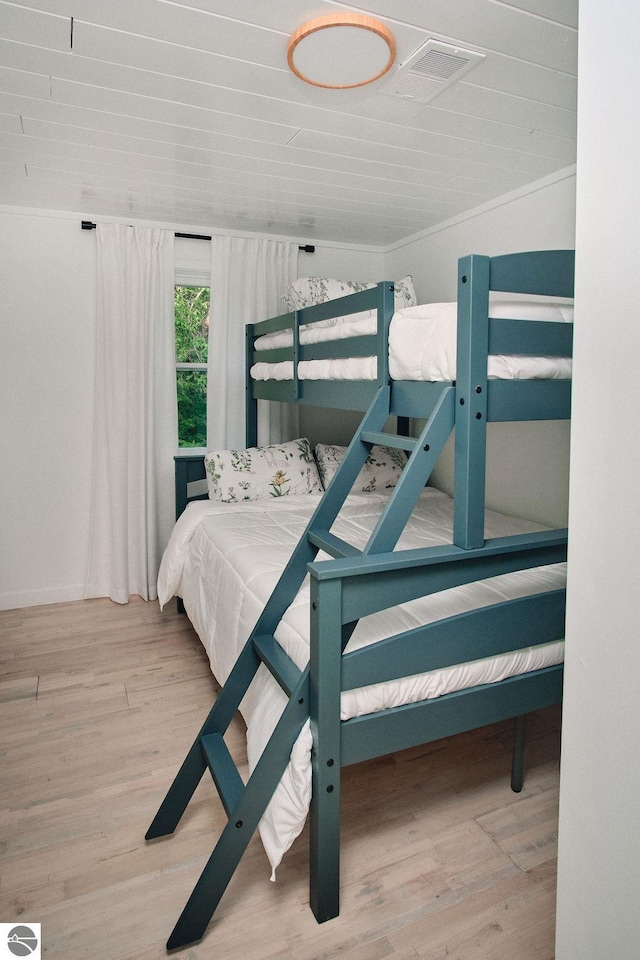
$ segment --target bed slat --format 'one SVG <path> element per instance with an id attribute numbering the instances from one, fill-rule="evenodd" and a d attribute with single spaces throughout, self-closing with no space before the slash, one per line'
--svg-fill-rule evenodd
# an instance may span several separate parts
<path id="1" fill-rule="evenodd" d="M 563 668 L 562 664 L 492 683 L 444 695 L 438 698 L 393 708 L 379 713 L 356 717 L 342 722 L 342 765 L 344 766 L 436 740 L 512 717 L 516 717 L 562 701 Z"/>
<path id="2" fill-rule="evenodd" d="M 342 689 L 347 690 L 440 669 L 482 658 L 506 654 L 514 650 L 560 640 L 564 637 L 565 621 L 565 590 L 555 591 L 522 597 L 503 603 L 491 605 L 439 620 L 385 639 L 342 655 Z"/>
<path id="3" fill-rule="evenodd" d="M 575 255 L 573 250 L 543 250 L 497 256 L 491 259 L 490 290 L 528 295 L 570 298 L 574 297 L 574 263 Z"/>
<path id="4" fill-rule="evenodd" d="M 571 357 L 573 346 L 573 324 L 556 322 L 529 320 L 489 319 L 488 353 L 492 355 L 498 354 L 511 355 L 535 355 Z"/>

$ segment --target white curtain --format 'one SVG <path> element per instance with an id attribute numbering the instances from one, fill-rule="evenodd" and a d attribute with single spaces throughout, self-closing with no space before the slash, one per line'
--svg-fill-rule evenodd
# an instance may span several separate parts
<path id="1" fill-rule="evenodd" d="M 174 235 L 170 231 L 113 224 L 97 225 L 98 272 L 98 309 L 97 316 L 95 422 L 91 528 L 85 596 L 105 596 L 124 604 L 133 593 L 145 599 L 155 599 L 158 567 L 173 521 L 173 456 L 177 447 L 177 415 L 174 332 Z"/>
<path id="2" fill-rule="evenodd" d="M 213 236 L 212 241 L 211 303 L 209 334 L 207 389 L 207 449 L 243 448 L 245 444 L 245 325 L 279 315 L 287 310 L 280 299 L 288 283 L 296 278 L 298 248 L 296 244 L 259 239 Z M 277 442 L 295 437 L 298 429 L 297 408 L 284 404 L 259 402 L 258 443 Z"/>

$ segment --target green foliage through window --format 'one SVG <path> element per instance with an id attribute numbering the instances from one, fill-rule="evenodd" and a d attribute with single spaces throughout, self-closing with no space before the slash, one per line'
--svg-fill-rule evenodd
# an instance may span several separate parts
<path id="1" fill-rule="evenodd" d="M 210 300 L 210 289 L 206 287 L 175 285 L 175 338 L 176 346 L 179 447 L 193 447 L 206 446 L 206 406 L 208 333 Z"/>

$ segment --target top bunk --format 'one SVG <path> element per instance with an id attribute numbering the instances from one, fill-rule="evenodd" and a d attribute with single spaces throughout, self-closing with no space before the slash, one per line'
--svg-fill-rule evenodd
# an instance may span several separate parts
<path id="1" fill-rule="evenodd" d="M 570 415 L 570 386 L 573 324 L 574 252 L 569 249 L 520 253 L 494 257 L 471 255 L 458 260 L 457 303 L 414 306 L 395 310 L 393 282 L 382 282 L 353 294 L 308 306 L 247 327 L 247 442 L 256 444 L 255 405 L 258 399 L 342 409 L 366 410 L 378 389 L 390 385 L 390 413 L 400 417 L 429 418 L 446 388 L 456 387 L 456 404 L 467 409 L 470 418 L 483 422 L 568 419 Z"/>

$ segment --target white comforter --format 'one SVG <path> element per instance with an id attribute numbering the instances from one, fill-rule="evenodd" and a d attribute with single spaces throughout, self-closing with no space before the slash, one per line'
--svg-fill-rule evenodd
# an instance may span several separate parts
<path id="1" fill-rule="evenodd" d="M 190 504 L 177 523 L 161 564 L 158 591 L 161 606 L 175 594 L 183 597 L 188 614 L 209 655 L 214 676 L 223 684 L 320 498 L 312 493 L 267 501 L 234 504 L 200 501 Z M 560 662 L 563 656 L 563 643 L 553 643 L 506 655 L 343 693 L 341 712 L 343 719 L 430 697 Z M 450 590 L 376 614 L 359 624 L 346 650 L 352 650 L 410 627 L 505 599 L 564 586 L 564 564 L 514 573 Z M 307 723 L 294 748 L 289 767 L 259 827 L 273 871 L 304 825 L 311 795 L 311 734 Z M 246 721 L 249 765 L 253 769 L 284 705 L 286 697 L 266 669 L 261 667 L 240 708 Z M 407 549 L 451 542 L 452 500 L 442 493 L 429 487 L 422 496 L 398 546 Z M 355 545 L 364 545 L 386 497 L 376 494 L 350 495 L 332 530 Z M 308 662 L 309 587 L 306 581 L 275 634 L 280 643 L 301 668 Z M 541 529 L 535 524 L 491 513 L 487 515 L 486 535 L 492 537 Z"/>
<path id="2" fill-rule="evenodd" d="M 399 310 L 392 317 L 389 334 L 389 369 L 393 380 L 447 381 L 456 379 L 457 303 L 424 304 Z M 571 359 L 555 357 L 492 356 L 488 360 L 488 375 L 490 379 L 567 379 L 571 377 Z M 376 357 L 300 361 L 297 373 L 300 379 L 375 379 L 377 375 Z M 338 318 L 329 325 L 321 323 L 301 328 L 300 342 L 304 344 L 324 342 L 375 333 L 377 324 L 375 311 Z M 564 302 L 500 301 L 491 305 L 490 315 L 494 318 L 571 322 L 573 318 L 573 306 Z M 256 380 L 292 380 L 293 365 L 290 361 L 272 363 L 260 361 L 251 366 L 251 377 Z M 288 330 L 264 336 L 256 341 L 255 348 L 259 351 L 292 344 L 292 332 Z"/>

